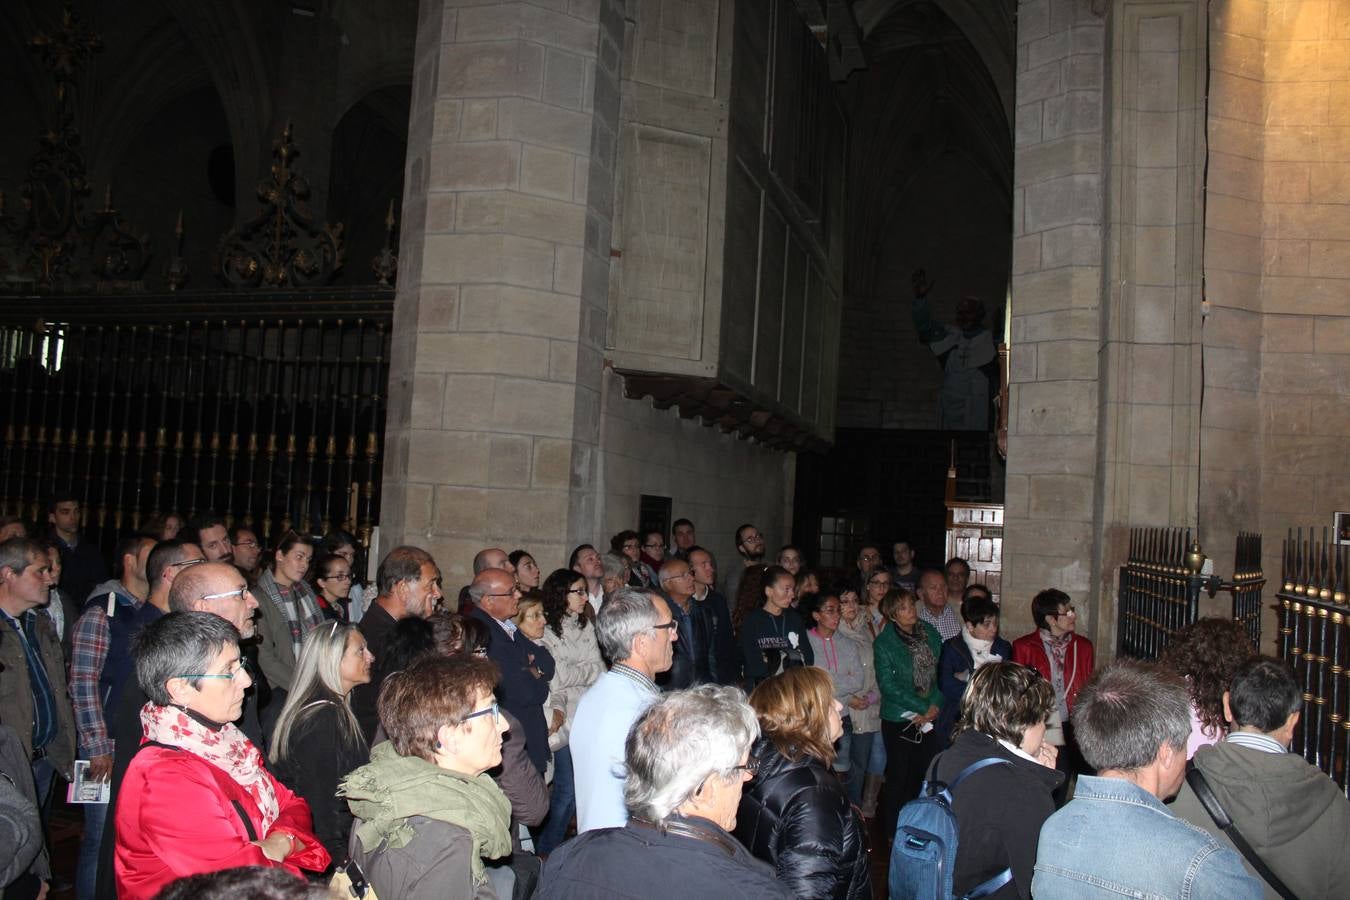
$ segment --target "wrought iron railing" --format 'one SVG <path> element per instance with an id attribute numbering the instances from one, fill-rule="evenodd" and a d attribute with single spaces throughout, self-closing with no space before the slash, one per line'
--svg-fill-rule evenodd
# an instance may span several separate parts
<path id="1" fill-rule="evenodd" d="M 1304 704 L 1291 749 L 1328 774 L 1350 796 L 1350 781 L 1347 777 L 1347 761 L 1350 757 L 1350 684 L 1346 683 L 1350 661 L 1350 608 L 1346 604 L 1350 593 L 1349 574 L 1350 554 L 1346 545 L 1337 544 L 1325 528 L 1318 539 L 1314 529 L 1291 531 L 1283 546 L 1281 588 L 1279 592 L 1279 654 L 1290 664 L 1303 691 Z"/>
<path id="2" fill-rule="evenodd" d="M 71 492 L 82 500 L 87 533 L 106 547 L 121 533 L 140 528 L 151 516 L 212 510 L 257 530 L 265 543 L 292 527 L 320 533 L 342 526 L 366 540 L 377 522 L 393 289 L 350 291 L 9 298 L 0 310 L 0 428 L 0 511 L 45 524 L 45 503 L 53 494 Z"/>
<path id="3" fill-rule="evenodd" d="M 1243 624 L 1255 650 L 1259 648 L 1261 631 L 1261 596 L 1265 582 L 1261 564 L 1262 540 L 1260 534 L 1240 533 L 1236 540 L 1233 580 L 1226 582 L 1200 571 L 1205 558 L 1192 541 L 1190 528 L 1141 528 L 1131 529 L 1127 561 L 1120 571 L 1118 610 L 1117 655 L 1141 659 L 1158 659 L 1177 631 L 1198 620 L 1202 590 L 1212 597 L 1221 589 L 1232 594 L 1231 616 Z"/>

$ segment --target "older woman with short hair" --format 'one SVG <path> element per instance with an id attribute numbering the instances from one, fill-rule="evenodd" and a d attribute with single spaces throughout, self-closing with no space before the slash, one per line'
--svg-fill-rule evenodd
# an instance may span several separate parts
<path id="1" fill-rule="evenodd" d="M 627 775 L 623 794 L 630 815 L 626 826 L 589 831 L 560 846 L 546 862 L 537 896 L 543 900 L 584 896 L 647 898 L 656 894 L 714 900 L 740 898 L 779 898 L 791 896 L 769 867 L 755 858 L 728 833 L 735 826 L 743 785 L 754 769 L 749 754 L 760 729 L 753 711 L 737 688 L 707 685 L 665 695 L 646 710 L 633 725 L 624 747 Z"/>
<path id="2" fill-rule="evenodd" d="M 114 861 L 118 895 L 126 900 L 154 897 L 163 887 L 178 877 L 246 865 L 283 867 L 299 876 L 301 869 L 320 872 L 328 866 L 331 857 L 313 833 L 308 805 L 266 770 L 261 752 L 232 723 L 239 717 L 250 678 L 240 655 L 238 631 L 228 621 L 207 612 L 173 612 L 146 626 L 138 636 L 135 649 L 137 681 L 150 700 L 140 711 L 144 742 L 124 775 L 115 812 L 116 834 Z"/>
<path id="3" fill-rule="evenodd" d="M 938 660 L 941 649 L 941 637 L 933 626 L 919 619 L 916 594 L 904 588 L 887 592 L 880 605 L 888 622 L 873 644 L 874 666 L 881 697 L 882 733 L 887 759 L 881 806 L 884 834 L 893 834 L 900 806 L 917 796 L 925 771 L 937 749 L 933 725 L 940 712 L 943 699 L 938 682 Z"/>
<path id="4" fill-rule="evenodd" d="M 497 859 L 511 854 L 510 803 L 486 772 L 501 763 L 502 734 L 508 729 L 492 693 L 499 673 L 493 662 L 473 656 L 445 657 L 428 657 L 387 678 L 379 698 L 380 721 L 390 739 L 372 749 L 371 761 L 348 776 L 341 788 L 355 818 L 349 849 L 377 896 L 414 900 L 509 897 L 512 880 L 507 869 L 493 869 L 508 876 L 505 883 L 492 883 L 483 859 Z"/>
<path id="5" fill-rule="evenodd" d="M 831 678 L 825 670 L 811 666 L 786 670 L 761 682 L 749 697 L 762 729 L 750 755 L 756 778 L 744 790 L 737 817 L 736 836 L 756 857 L 773 865 L 779 879 L 793 897 L 869 900 L 872 895 L 865 825 L 831 769 L 835 756 L 833 745 L 842 734 L 841 705 L 834 696 Z"/>
<path id="6" fill-rule="evenodd" d="M 967 767 L 984 759 L 997 759 L 1003 763 L 982 768 L 953 791 L 953 809 L 960 829 L 952 886 L 957 896 L 965 896 L 1009 868 L 1013 880 L 988 896 L 996 898 L 1030 898 L 1040 828 L 1055 809 L 1052 794 L 1066 777 L 1055 769 L 1056 749 L 1043 741 L 1047 722 L 1055 707 L 1055 690 L 1032 669 L 1012 662 L 992 662 L 975 669 L 960 701 L 961 716 L 951 747 L 935 757 L 927 778 L 950 785 Z M 891 896 L 904 895 L 894 884 Z"/>

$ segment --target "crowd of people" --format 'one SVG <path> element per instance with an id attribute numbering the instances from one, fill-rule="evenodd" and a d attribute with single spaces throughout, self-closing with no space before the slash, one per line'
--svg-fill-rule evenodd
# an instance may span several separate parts
<path id="1" fill-rule="evenodd" d="M 305 896 L 306 885 L 368 886 L 378 898 L 747 897 L 871 898 L 878 854 L 893 898 L 928 876 L 923 833 L 909 826 L 925 798 L 944 798 L 960 832 L 943 891 L 999 897 L 1176 896 L 1181 897 L 1332 896 L 1350 874 L 1336 849 L 1350 837 L 1350 805 L 1327 777 L 1288 750 L 1303 696 L 1284 663 L 1257 655 L 1236 623 L 1205 618 L 1177 634 L 1158 666 L 1121 662 L 1099 668 L 1069 595 L 1048 587 L 1029 603 L 1036 629 L 1010 642 L 1000 636 L 1001 605 L 961 559 L 924 569 L 908 541 L 862 547 L 849 571 L 812 571 L 801 548 L 786 546 L 770 561 L 760 529 L 743 524 L 725 565 L 697 542 L 694 522 L 677 519 L 670 532 L 627 530 L 573 550 L 566 566 L 547 573 L 527 549 L 484 548 L 470 560 L 471 581 L 447 596 L 437 559 L 413 545 L 390 549 L 365 585 L 360 544 L 342 531 L 320 537 L 289 530 L 265 550 L 254 530 L 215 515 L 167 516 L 117 543 L 110 565 L 79 533 L 79 502 L 59 496 L 49 505 L 50 538 L 34 540 L 22 522 L 0 520 L 0 822 L 14 847 L 0 876 L 6 897 L 43 897 L 52 874 L 42 835 L 56 782 L 109 783 L 110 801 L 88 803 L 74 882 L 79 899 L 238 896 L 252 883 L 261 896 Z M 1244 850 L 1210 813 L 1220 802 L 1250 846 Z"/>

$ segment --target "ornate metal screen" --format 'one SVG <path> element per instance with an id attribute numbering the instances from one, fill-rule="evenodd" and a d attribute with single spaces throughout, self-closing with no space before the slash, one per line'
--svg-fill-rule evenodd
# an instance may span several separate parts
<path id="1" fill-rule="evenodd" d="M 0 510 L 45 523 L 45 501 L 55 493 L 71 491 L 84 502 L 86 530 L 104 545 L 156 515 L 214 510 L 258 530 L 264 542 L 292 527 L 320 533 L 342 526 L 366 540 L 378 517 L 392 288 L 361 291 L 6 299 L 0 315 L 0 463 Z"/>

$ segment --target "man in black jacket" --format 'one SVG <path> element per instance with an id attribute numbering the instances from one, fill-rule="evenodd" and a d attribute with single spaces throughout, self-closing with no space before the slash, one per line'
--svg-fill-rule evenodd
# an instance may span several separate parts
<path id="1" fill-rule="evenodd" d="M 677 638 L 671 668 L 655 680 L 663 691 L 679 690 L 710 681 L 707 648 L 709 643 L 706 620 L 698 614 L 698 607 L 693 598 L 695 584 L 689 564 L 683 560 L 671 559 L 662 564 L 658 576 L 659 586 L 671 608 L 672 618 L 677 626 Z"/>
<path id="2" fill-rule="evenodd" d="M 727 600 L 716 588 L 716 567 L 711 552 L 695 544 L 688 549 L 687 556 L 694 582 L 693 595 L 698 615 L 703 622 L 706 641 L 700 648 L 700 654 L 706 665 L 706 681 L 727 685 L 738 685 L 741 679 L 741 658 L 733 629 Z"/>
<path id="3" fill-rule="evenodd" d="M 77 608 L 82 608 L 93 588 L 108 579 L 108 568 L 102 555 L 95 544 L 83 540 L 79 532 L 81 512 L 80 500 L 72 494 L 66 493 L 53 496 L 48 505 L 48 521 L 51 527 L 51 537 L 60 550 L 62 565 L 60 588 L 69 596 Z M 66 626 L 73 627 L 73 621 Z"/>
<path id="4" fill-rule="evenodd" d="M 379 724 L 377 704 L 380 688 L 389 671 L 385 664 L 385 646 L 398 620 L 412 616 L 428 619 L 443 596 L 441 588 L 441 572 L 431 555 L 419 547 L 399 546 L 390 551 L 380 563 L 376 579 L 379 593 L 359 623 L 367 642 L 367 648 L 374 656 L 371 682 L 353 688 L 351 699 L 352 709 L 368 742 L 372 741 Z"/>

